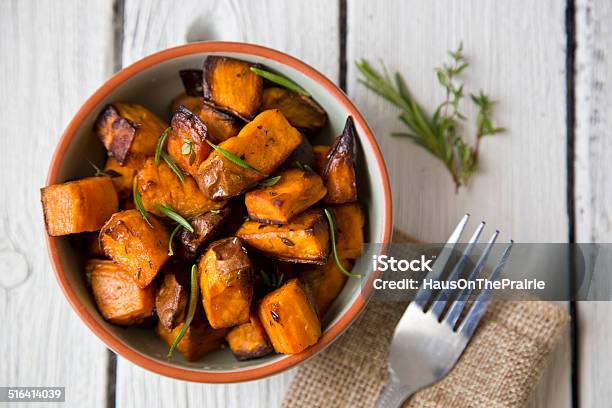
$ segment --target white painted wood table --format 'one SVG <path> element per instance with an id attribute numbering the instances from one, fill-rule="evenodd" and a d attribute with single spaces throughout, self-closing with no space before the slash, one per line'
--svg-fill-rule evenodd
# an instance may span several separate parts
<path id="1" fill-rule="evenodd" d="M 257 43 L 282 50 L 304 60 L 340 84 L 365 115 L 380 141 L 393 183 L 395 225 L 425 240 L 441 241 L 460 216 L 467 211 L 501 227 L 504 236 L 523 242 L 603 242 L 612 240 L 612 185 L 607 177 L 612 164 L 612 61 L 612 4 L 603 0 L 436 1 L 424 0 L 343 0 L 277 1 L 226 0 L 150 1 L 128 0 L 62 1 L 0 0 L 0 183 L 2 194 L 0 208 L 0 385 L 55 385 L 67 387 L 67 407 L 144 407 L 187 406 L 224 407 L 277 407 L 293 375 L 293 370 L 265 380 L 235 385 L 200 385 L 171 380 L 147 372 L 108 352 L 71 311 L 53 277 L 45 247 L 38 188 L 44 184 L 49 160 L 62 130 L 84 99 L 116 70 L 152 52 L 189 41 L 206 40 L 230 40 Z M 470 188 L 455 195 L 449 176 L 437 162 L 407 140 L 389 138 L 389 132 L 399 128 L 395 110 L 360 86 L 353 60 L 364 57 L 376 62 L 381 57 L 391 69 L 403 71 L 417 98 L 430 110 L 442 96 L 431 69 L 446 59 L 446 51 L 462 41 L 472 65 L 465 82 L 477 89 L 482 87 L 500 102 L 495 115 L 509 131 L 483 142 L 482 169 Z M 532 407 L 605 407 L 612 401 L 611 303 L 567 304 L 575 320 L 531 400 Z"/>

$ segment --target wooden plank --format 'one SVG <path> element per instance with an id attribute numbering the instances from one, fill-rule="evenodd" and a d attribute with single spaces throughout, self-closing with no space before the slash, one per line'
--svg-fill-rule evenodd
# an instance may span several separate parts
<path id="1" fill-rule="evenodd" d="M 612 47 L 612 4 L 602 0 L 578 0 L 576 6 L 576 36 L 577 40 L 576 59 L 576 95 L 575 168 L 576 242 L 612 242 L 612 210 L 609 205 L 612 189 L 609 179 L 611 169 L 612 141 L 609 135 L 611 120 L 608 113 L 612 107 L 612 58 L 609 51 Z M 580 407 L 608 406 L 612 398 L 612 351 L 609 346 L 609 339 L 612 328 L 611 318 L 612 306 L 609 302 L 577 302 L 577 310 L 579 322 L 578 353 Z"/>
<path id="2" fill-rule="evenodd" d="M 290 2 L 275 0 L 254 2 L 247 0 L 234 1 L 224 0 L 193 0 L 180 2 L 180 7 L 171 2 L 127 0 L 125 4 L 124 21 L 123 62 L 127 64 L 158 50 L 190 41 L 215 40 L 245 41 L 275 48 L 300 58 L 336 81 L 339 75 L 338 3 L 322 0 L 303 2 Z M 269 407 L 278 406 L 294 374 L 290 371 L 261 381 L 230 385 L 207 385 L 193 384 L 169 379 L 149 373 L 119 357 L 117 383 L 117 405 L 133 407 L 157 407 L 198 405 L 216 407 Z"/>
<path id="3" fill-rule="evenodd" d="M 0 350 L 3 357 L 0 366 L 0 384 L 15 386 L 65 386 L 67 406 L 101 407 L 106 405 L 106 378 L 107 352 L 105 348 L 71 310 L 56 281 L 50 265 L 44 241 L 45 234 L 38 188 L 44 186 L 51 155 L 64 128 L 85 98 L 112 73 L 112 0 L 86 2 L 70 0 L 59 5 L 55 1 L 17 1 L 0 3 L 0 86 L 5 96 L 0 99 L 0 109 L 3 119 L 0 123 L 2 159 L 0 163 L 0 187 L 8 196 L 0 202 L 0 323 L 4 334 L 0 338 Z"/>
<path id="4" fill-rule="evenodd" d="M 512 237 L 519 242 L 565 242 L 568 236 L 566 197 L 565 61 L 564 2 L 523 0 L 516 2 L 491 2 L 486 0 L 452 1 L 411 1 L 399 0 L 380 2 L 348 1 L 348 30 L 347 47 L 349 95 L 365 115 L 379 140 L 391 175 L 395 225 L 428 242 L 444 242 L 448 233 L 464 213 L 469 212 L 478 220 L 483 219 L 493 228 L 500 228 L 502 241 Z M 401 129 L 395 110 L 357 82 L 358 73 L 352 61 L 367 57 L 373 64 L 382 58 L 390 70 L 401 70 L 414 95 L 431 112 L 444 97 L 432 68 L 447 60 L 447 50 L 456 48 L 461 41 L 471 65 L 465 76 L 467 89 L 473 92 L 483 89 L 500 102 L 495 111 L 495 117 L 509 131 L 482 141 L 482 166 L 469 188 L 455 194 L 450 176 L 440 163 L 408 140 L 390 138 L 389 133 Z M 550 366 L 532 399 L 532 406 L 569 407 L 571 399 L 569 343 L 567 339 L 553 357 Z M 466 106 L 467 117 L 474 117 L 474 107 Z"/>

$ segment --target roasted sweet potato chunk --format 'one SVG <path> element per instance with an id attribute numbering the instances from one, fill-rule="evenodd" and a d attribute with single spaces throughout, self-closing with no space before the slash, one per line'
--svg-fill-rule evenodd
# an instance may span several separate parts
<path id="1" fill-rule="evenodd" d="M 213 209 L 221 208 L 224 203 L 211 200 L 199 190 L 194 180 L 191 176 L 184 176 L 184 182 L 181 182 L 175 173 L 163 161 L 156 165 L 153 158 L 148 158 L 142 169 L 137 173 L 135 182 L 138 190 L 142 197 L 142 201 L 146 210 L 160 216 L 161 214 L 157 206 L 165 205 L 170 207 L 184 217 L 189 218 L 204 213 Z"/>
<path id="2" fill-rule="evenodd" d="M 195 113 L 200 111 L 204 105 L 204 101 L 202 97 L 190 96 L 183 93 L 178 96 L 172 100 L 170 107 L 170 112 L 172 116 L 182 106 L 188 110 Z"/>
<path id="3" fill-rule="evenodd" d="M 212 243 L 199 261 L 200 279 L 200 285 L 202 296 L 202 302 L 209 322 L 213 328 L 225 328 L 241 324 L 249 321 L 249 310 L 253 294 L 253 281 L 251 264 L 249 259 L 240 239 L 232 236 Z"/>
<path id="4" fill-rule="evenodd" d="M 306 169 L 310 168 L 313 169 L 315 164 L 314 159 L 314 154 L 313 147 L 305 136 L 300 144 L 293 152 L 285 162 L 281 165 L 279 169 L 282 170 L 289 168 L 295 168 Z"/>
<path id="5" fill-rule="evenodd" d="M 131 196 L 132 192 L 133 180 L 137 172 L 143 165 L 146 158 L 143 156 L 131 156 L 126 158 L 126 159 L 122 165 L 112 157 L 108 158 L 105 165 L 104 171 L 113 174 L 112 181 L 119 196 L 122 199 Z"/>
<path id="6" fill-rule="evenodd" d="M 192 112 L 198 112 L 198 115 L 207 127 L 209 136 L 212 142 L 217 144 L 237 135 L 240 131 L 243 125 L 243 122 L 231 115 L 221 111 L 209 105 L 205 104 L 198 110 Z"/>
<path id="7" fill-rule="evenodd" d="M 347 276 L 338 268 L 332 255 L 330 255 L 326 264 L 321 266 L 310 268 L 302 272 L 301 278 L 308 293 L 311 294 L 320 317 L 324 316 L 332 303 L 342 290 L 347 280 Z M 346 259 L 341 259 L 342 266 L 347 270 L 350 271 L 352 267 L 352 262 Z"/>
<path id="8" fill-rule="evenodd" d="M 210 56 L 205 59 L 203 67 L 203 95 L 205 100 L 246 120 L 252 119 L 258 111 L 262 101 L 263 85 L 262 78 L 250 70 L 253 64 L 243 61 L 225 57 Z"/>
<path id="9" fill-rule="evenodd" d="M 47 233 L 52 236 L 61 236 L 75 233 L 97 231 L 118 209 L 118 197 L 110 177 L 90 177 L 79 180 L 47 186 L 41 189 L 41 199 Z"/>
<path id="10" fill-rule="evenodd" d="M 197 97 L 201 97 L 203 93 L 202 82 L 202 70 L 196 69 L 184 69 L 179 71 L 179 75 L 183 84 L 185 91 L 186 95 Z"/>
<path id="11" fill-rule="evenodd" d="M 94 130 L 112 157 L 122 165 L 128 156 L 148 156 L 154 154 L 158 138 L 168 126 L 154 114 L 139 104 L 114 103 L 105 107 L 98 117 L 94 126 Z"/>
<path id="12" fill-rule="evenodd" d="M 90 277 L 92 291 L 99 310 L 104 318 L 112 323 L 120 325 L 128 325 L 139 324 L 152 315 L 155 302 L 153 287 L 140 288 L 129 273 L 117 264 L 109 260 L 89 260 L 86 266 L 86 270 Z"/>
<path id="13" fill-rule="evenodd" d="M 356 181 L 354 165 L 354 153 L 356 133 L 352 117 L 348 116 L 345 127 L 341 135 L 337 138 L 328 155 L 328 160 L 325 168 L 323 172 L 323 178 L 328 191 L 325 202 L 332 204 L 339 204 L 357 201 L 357 196 Z"/>
<path id="14" fill-rule="evenodd" d="M 169 257 L 167 243 L 168 245 L 169 234 L 166 228 L 157 218 L 149 213 L 148 217 L 152 226 L 148 225 L 141 215 L 138 210 L 129 210 L 116 213 L 103 225 L 100 234 L 100 243 L 105 254 L 117 263 L 133 277 L 142 289 L 150 284 Z"/>
<path id="15" fill-rule="evenodd" d="M 327 118 L 326 112 L 310 97 L 295 92 L 285 88 L 275 87 L 264 89 L 263 93 L 262 110 L 275 109 L 279 109 L 293 126 L 301 130 L 308 131 L 316 131 L 320 129 L 325 125 Z"/>
<path id="16" fill-rule="evenodd" d="M 273 349 L 264 330 L 259 318 L 256 313 L 251 313 L 249 322 L 240 325 L 235 327 L 228 332 L 226 339 L 233 354 L 240 361 L 262 357 L 271 353 Z"/>
<path id="17" fill-rule="evenodd" d="M 282 225 L 271 225 L 249 220 L 243 223 L 236 235 L 242 239 L 246 245 L 261 252 L 270 257 L 277 259 L 291 262 L 304 263 L 325 264 L 329 250 L 330 245 L 328 224 L 322 211 L 318 209 L 310 209 L 293 218 L 289 223 Z"/>
<path id="18" fill-rule="evenodd" d="M 336 246 L 337 252 L 340 258 L 355 259 L 359 257 L 362 253 L 364 240 L 363 235 L 363 230 L 365 222 L 365 216 L 359 203 L 349 203 L 330 207 L 334 215 L 336 231 Z"/>
<path id="19" fill-rule="evenodd" d="M 177 235 L 179 243 L 181 258 L 190 261 L 196 258 L 197 254 L 215 237 L 224 226 L 224 222 L 231 212 L 231 208 L 227 207 L 217 210 L 213 210 L 201 215 L 197 216 L 190 220 L 190 223 L 194 229 L 194 232 L 183 229 Z"/>
<path id="20" fill-rule="evenodd" d="M 172 268 L 163 274 L 163 278 L 156 292 L 155 299 L 155 305 L 160 324 L 167 329 L 171 330 L 185 320 L 189 291 L 189 287 L 183 284 L 186 282 L 179 282 L 178 276 L 174 273 L 179 271 L 173 270 L 179 268 Z"/>
<path id="21" fill-rule="evenodd" d="M 297 279 L 292 279 L 282 286 L 264 297 L 260 302 L 258 308 L 258 314 L 262 324 L 276 352 L 286 354 L 298 353 L 317 342 L 321 332 L 320 321 L 308 296 Z"/>
<path id="22" fill-rule="evenodd" d="M 196 173 L 199 166 L 208 156 L 212 149 L 210 145 L 206 143 L 207 135 L 207 127 L 199 117 L 184 107 L 179 107 L 172 117 L 171 125 L 172 129 L 169 133 L 167 141 L 167 149 L 168 153 L 179 167 L 185 172 L 192 175 Z"/>
<path id="23" fill-rule="evenodd" d="M 322 175 L 324 171 L 328 161 L 327 157 L 332 147 L 325 145 L 313 145 L 314 164 L 313 168 L 317 174 Z"/>
<path id="24" fill-rule="evenodd" d="M 322 199 L 326 193 L 326 189 L 321 178 L 314 171 L 295 169 L 289 169 L 278 174 L 279 180 L 272 186 L 261 186 L 246 193 L 245 201 L 250 219 L 271 224 L 286 224 L 295 215 L 300 213 Z"/>
<path id="25" fill-rule="evenodd" d="M 245 126 L 237 136 L 222 142 L 219 146 L 245 161 L 257 170 L 247 169 L 236 164 L 231 161 L 218 151 L 213 151 L 200 167 L 198 173 L 195 178 L 201 190 L 214 200 L 222 200 L 239 194 L 254 183 L 265 178 L 281 165 L 297 147 L 301 143 L 302 135 L 290 125 L 279 110 L 269 110 L 259 114 L 256 118 Z"/>

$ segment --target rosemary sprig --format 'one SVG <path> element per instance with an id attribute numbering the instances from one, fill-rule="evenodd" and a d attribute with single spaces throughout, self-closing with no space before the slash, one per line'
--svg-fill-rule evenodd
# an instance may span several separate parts
<path id="1" fill-rule="evenodd" d="M 407 137 L 440 160 L 449 171 L 457 191 L 463 185 L 467 185 L 471 177 L 478 168 L 479 145 L 482 137 L 502 132 L 503 128 L 494 126 L 491 117 L 493 102 L 482 90 L 478 95 L 470 94 L 472 102 L 478 107 L 478 113 L 475 120 L 477 131 L 472 143 L 468 143 L 460 132 L 460 124 L 467 119 L 459 109 L 464 96 L 464 85 L 457 83 L 457 78 L 469 65 L 463 54 L 463 48 L 461 44 L 456 51 L 449 52 L 451 63 L 435 69 L 438 81 L 445 90 L 446 98 L 438 106 L 432 116 L 428 115 L 410 93 L 402 75 L 396 72 L 393 80 L 384 66 L 382 73 L 373 68 L 366 59 L 355 62 L 362 76 L 359 80 L 362 84 L 400 109 L 399 119 L 408 127 L 409 132 L 392 133 L 393 135 Z"/>
<path id="2" fill-rule="evenodd" d="M 293 163 L 295 163 L 296 167 L 303 171 L 307 171 L 314 172 L 314 170 L 307 164 L 301 163 L 301 162 L 297 160 Z"/>
<path id="3" fill-rule="evenodd" d="M 324 210 L 329 226 L 330 232 L 330 236 L 332 247 L 332 251 L 335 263 L 338 269 L 342 272 L 349 277 L 354 278 L 361 278 L 364 276 L 360 274 L 354 274 L 346 270 L 339 259 L 337 252 L 336 246 L 335 233 L 335 229 L 333 215 L 329 209 L 325 208 Z"/>
<path id="4" fill-rule="evenodd" d="M 113 170 L 105 171 L 100 169 L 99 167 L 89 160 L 87 160 L 93 168 L 94 168 L 95 172 L 94 176 L 97 177 L 102 176 L 113 177 L 120 176 L 120 174 Z"/>
<path id="5" fill-rule="evenodd" d="M 153 226 L 150 221 L 148 217 L 147 212 L 142 202 L 142 198 L 138 190 L 136 180 L 134 180 L 133 185 L 133 200 L 136 208 L 140 213 L 143 218 L 150 227 L 153 228 Z"/>
<path id="6" fill-rule="evenodd" d="M 259 182 L 258 183 L 259 186 L 268 187 L 273 186 L 279 182 L 281 178 L 281 176 L 277 176 L 267 179 L 263 180 Z"/>
<path id="7" fill-rule="evenodd" d="M 174 238 L 183 226 L 182 224 L 177 224 L 175 228 L 173 230 L 169 238 L 168 245 L 168 256 L 172 256 L 174 255 L 173 248 L 173 242 Z"/>
<path id="8" fill-rule="evenodd" d="M 206 141 L 214 150 L 218 152 L 225 157 L 230 161 L 239 166 L 243 168 L 251 170 L 263 176 L 267 177 L 268 175 L 258 170 L 251 165 L 247 162 L 225 149 L 206 140 Z"/>
<path id="9" fill-rule="evenodd" d="M 305 96 L 312 96 L 301 87 L 292 81 L 285 77 L 256 67 L 251 67 L 250 70 L 260 76 L 272 82 Z"/>
<path id="10" fill-rule="evenodd" d="M 171 129 L 171 127 L 167 127 L 162 134 L 158 140 L 156 147 L 154 159 L 155 166 L 159 165 L 160 161 L 160 157 L 163 151 L 164 145 L 169 133 Z"/>
<path id="11" fill-rule="evenodd" d="M 187 315 L 185 321 L 178 334 L 174 340 L 167 354 L 167 358 L 171 358 L 173 352 L 181 340 L 184 336 L 192 321 L 194 317 L 197 305 L 199 288 L 198 281 L 197 266 L 194 264 L 191 269 L 190 290 L 190 295 Z"/>
<path id="12" fill-rule="evenodd" d="M 165 162 L 176 175 L 179 179 L 182 184 L 185 180 L 185 176 L 172 159 L 165 151 L 161 151 L 161 156 Z"/>
<path id="13" fill-rule="evenodd" d="M 261 276 L 264 281 L 265 285 L 270 288 L 277 288 L 281 286 L 283 282 L 284 278 L 284 273 L 279 273 L 278 267 L 276 267 L 274 273 L 270 275 L 264 270 L 262 268 L 260 271 Z"/>
<path id="14" fill-rule="evenodd" d="M 164 215 L 169 218 L 173 220 L 190 232 L 194 232 L 194 229 L 189 222 L 183 217 L 167 205 L 162 205 L 158 204 L 154 207 Z"/>

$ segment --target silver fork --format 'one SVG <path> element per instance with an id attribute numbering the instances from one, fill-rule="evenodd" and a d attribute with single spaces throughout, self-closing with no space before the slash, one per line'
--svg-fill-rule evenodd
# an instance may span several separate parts
<path id="1" fill-rule="evenodd" d="M 448 302 L 452 294 L 452 290 L 441 290 L 433 300 L 433 290 L 421 287 L 398 323 L 390 347 L 389 362 L 390 382 L 376 404 L 378 408 L 399 408 L 407 398 L 417 391 L 442 379 L 456 363 L 475 331 L 490 301 L 492 293 L 487 287 L 482 289 L 458 327 L 457 323 L 470 296 L 469 288 L 464 289 L 458 294 L 453 302 Z M 459 223 L 443 248 L 425 279 L 439 280 L 466 225 L 470 214 L 466 214 Z M 473 234 L 456 264 L 448 277 L 449 281 L 458 279 L 485 226 L 483 221 Z M 468 278 L 471 281 L 479 277 L 484 267 L 500 232 L 496 231 L 491 237 Z M 513 244 L 511 240 L 489 277 L 491 281 L 498 279 L 508 259 Z M 430 308 L 425 307 L 431 302 Z M 449 310 L 443 315 L 445 309 Z"/>

